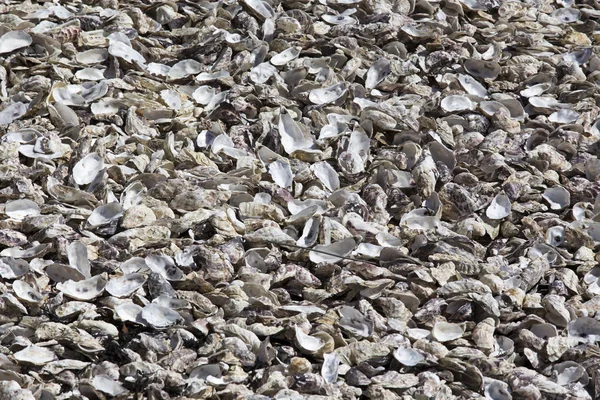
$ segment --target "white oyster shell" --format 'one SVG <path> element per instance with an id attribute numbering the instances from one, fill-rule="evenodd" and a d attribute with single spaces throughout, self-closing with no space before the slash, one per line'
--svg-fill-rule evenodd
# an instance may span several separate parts
<path id="1" fill-rule="evenodd" d="M 315 263 L 320 263 L 324 262 L 333 263 L 340 261 L 344 257 L 348 256 L 356 247 L 356 243 L 352 237 L 329 245 L 316 245 L 309 254 L 310 260 Z"/>
<path id="2" fill-rule="evenodd" d="M 442 109 L 446 112 L 456 112 L 472 110 L 475 108 L 475 103 L 467 97 L 463 95 L 451 95 L 446 97 L 442 100 L 440 105 Z"/>
<path id="3" fill-rule="evenodd" d="M 28 47 L 33 41 L 30 35 L 23 31 L 10 31 L 0 36 L 0 54 L 9 53 L 21 48 Z"/>
<path id="4" fill-rule="evenodd" d="M 73 178 L 77 184 L 82 185 L 88 184 L 92 182 L 104 167 L 104 160 L 98 155 L 94 153 L 89 154 L 76 163 L 73 169 Z"/>
<path id="5" fill-rule="evenodd" d="M 295 332 L 296 340 L 301 349 L 305 351 L 310 353 L 314 353 L 321 349 L 325 345 L 324 341 L 317 337 L 305 334 L 300 328 L 296 327 Z"/>
<path id="6" fill-rule="evenodd" d="M 108 53 L 116 57 L 120 58 L 130 63 L 146 64 L 145 58 L 138 52 L 126 44 L 120 41 L 115 41 L 110 44 L 108 49 Z"/>
<path id="7" fill-rule="evenodd" d="M 106 280 L 101 274 L 88 279 L 75 282 L 76 281 L 69 280 L 63 283 L 58 283 L 56 287 L 60 291 L 65 294 L 65 295 L 78 300 L 89 301 L 101 295 L 106 285 Z"/>
<path id="8" fill-rule="evenodd" d="M 108 293 L 116 297 L 125 297 L 130 295 L 138 289 L 146 282 L 146 278 L 142 274 L 136 273 L 130 273 L 117 278 L 113 278 L 109 280 L 105 288 Z"/>
<path id="9" fill-rule="evenodd" d="M 461 325 L 453 323 L 443 322 L 436 322 L 433 327 L 431 334 L 435 339 L 441 342 L 451 341 L 459 338 L 463 336 L 464 331 Z"/>
<path id="10" fill-rule="evenodd" d="M 268 168 L 274 182 L 280 186 L 280 187 L 287 188 L 291 186 L 293 182 L 293 174 L 290 165 L 286 162 L 282 160 L 277 160 L 270 164 Z"/>
<path id="11" fill-rule="evenodd" d="M 47 348 L 34 345 L 31 345 L 15 353 L 14 352 L 14 357 L 17 361 L 31 364 L 36 365 L 43 365 L 49 362 L 56 360 L 57 358 L 54 352 L 53 352 Z"/>
<path id="12" fill-rule="evenodd" d="M 335 170 L 328 162 L 322 161 L 312 165 L 313 172 L 318 179 L 324 184 L 326 188 L 332 192 L 336 191 L 340 186 L 340 182 L 338 174 Z"/>
<path id="13" fill-rule="evenodd" d="M 570 193 L 564 188 L 560 186 L 556 186 L 545 190 L 542 196 L 549 204 L 552 210 L 560 210 L 570 205 Z"/>
<path id="14" fill-rule="evenodd" d="M 305 134 L 298 125 L 292 118 L 290 114 L 286 110 L 282 110 L 279 119 L 278 128 L 281 138 L 281 142 L 287 154 L 291 154 L 298 150 L 308 149 L 313 146 L 313 140 L 310 136 L 310 134 Z"/>
<path id="15" fill-rule="evenodd" d="M 12 286 L 16 296 L 20 299 L 30 303 L 40 303 L 44 298 L 44 296 L 31 286 L 27 283 L 21 280 L 14 281 Z"/>
<path id="16" fill-rule="evenodd" d="M 117 202 L 113 202 L 108 204 L 97 207 L 88 218 L 87 223 L 91 226 L 99 226 L 107 224 L 114 220 L 120 218 L 123 214 L 121 205 Z"/>
<path id="17" fill-rule="evenodd" d="M 397 361 L 406 366 L 414 366 L 424 360 L 424 356 L 418 351 L 414 349 L 408 348 L 400 348 L 395 350 L 393 354 L 394 357 Z"/>
<path id="18" fill-rule="evenodd" d="M 2 257 L 0 260 L 0 276 L 4 279 L 15 279 L 20 277 L 26 274 L 30 269 L 29 264 L 24 260 L 7 257 Z"/>
<path id="19" fill-rule="evenodd" d="M 493 199 L 491 203 L 486 210 L 486 216 L 491 219 L 496 220 L 502 219 L 510 215 L 511 211 L 511 203 L 508 197 L 504 194 L 497 194 Z"/>
<path id="20" fill-rule="evenodd" d="M 346 94 L 348 91 L 347 87 L 345 83 L 338 83 L 325 88 L 314 89 L 310 92 L 309 96 L 309 100 L 314 104 L 321 105 L 332 103 L 336 101 Z"/>
<path id="21" fill-rule="evenodd" d="M 164 329 L 176 324 L 183 319 L 180 314 L 173 310 L 159 305 L 155 303 L 150 303 L 143 308 L 141 312 L 141 318 L 147 323 L 151 326 L 157 329 Z"/>
<path id="22" fill-rule="evenodd" d="M 40 215 L 40 209 L 38 205 L 34 202 L 30 200 L 26 199 L 21 199 L 17 200 L 10 201 L 5 204 L 5 209 L 4 211 L 6 215 L 13 219 L 21 221 L 28 216 L 33 216 Z"/>

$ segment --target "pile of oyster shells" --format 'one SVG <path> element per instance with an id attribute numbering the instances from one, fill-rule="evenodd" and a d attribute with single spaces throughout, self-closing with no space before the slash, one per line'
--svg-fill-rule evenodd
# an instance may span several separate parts
<path id="1" fill-rule="evenodd" d="M 0 399 L 312 399 L 442 400 L 447 399 L 597 399 L 600 395 L 600 196 L 600 24 L 600 4 L 594 0 L 288 0 L 164 1 L 94 0 L 61 2 L 5 0 L 0 7 Z"/>

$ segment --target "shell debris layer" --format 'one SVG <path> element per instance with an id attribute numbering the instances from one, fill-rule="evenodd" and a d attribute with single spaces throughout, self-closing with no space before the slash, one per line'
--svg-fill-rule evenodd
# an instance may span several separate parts
<path id="1" fill-rule="evenodd" d="M 0 398 L 24 399 L 358 399 L 596 399 L 600 390 L 600 256 L 600 102 L 599 4 L 593 1 L 405 0 L 294 0 L 164 1 L 108 0 L 41 2 L 5 0 L 0 9 Z"/>

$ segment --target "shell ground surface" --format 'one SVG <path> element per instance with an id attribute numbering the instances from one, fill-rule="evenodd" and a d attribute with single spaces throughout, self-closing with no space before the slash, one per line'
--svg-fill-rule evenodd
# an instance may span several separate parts
<path id="1" fill-rule="evenodd" d="M 168 1 L 102 0 L 43 2 L 5 0 L 0 6 L 0 399 L 148 399 L 439 400 L 596 399 L 600 390 L 600 216 L 599 3 L 568 0 L 293 0 Z"/>

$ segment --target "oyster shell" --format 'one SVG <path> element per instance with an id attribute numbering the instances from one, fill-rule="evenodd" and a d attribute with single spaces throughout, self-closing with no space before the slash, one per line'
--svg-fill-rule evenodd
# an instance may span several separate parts
<path id="1" fill-rule="evenodd" d="M 169 327 L 181 321 L 181 317 L 180 314 L 173 310 L 154 303 L 151 303 L 144 307 L 141 312 L 141 318 L 148 324 L 153 327 L 157 329 L 164 329 Z"/>
<path id="2" fill-rule="evenodd" d="M 105 288 L 107 292 L 116 297 L 125 297 L 130 295 L 138 289 L 146 282 L 146 278 L 142 275 L 138 273 L 129 273 L 118 278 L 114 278 L 109 280 Z"/>
<path id="3" fill-rule="evenodd" d="M 592 399 L 597 397 L 600 273 L 595 254 L 600 237 L 599 154 L 600 126 L 597 3 L 567 0 L 522 2 L 470 0 L 385 2 L 360 0 L 200 2 L 97 0 L 90 2 L 6 2 L 2 7 L 0 38 L 0 215 L 0 399 L 147 398 L 439 399 L 484 397 L 490 399 Z"/>
<path id="4" fill-rule="evenodd" d="M 26 217 L 40 215 L 40 209 L 38 205 L 34 202 L 30 200 L 26 199 L 21 199 L 17 200 L 10 201 L 5 204 L 4 213 L 9 217 L 16 220 L 22 220 Z"/>
<path id="5" fill-rule="evenodd" d="M 30 345 L 14 354 L 14 358 L 19 362 L 31 364 L 40 366 L 53 361 L 57 359 L 56 355 L 50 350 L 46 348 L 34 345 Z"/>
<path id="6" fill-rule="evenodd" d="M 21 48 L 27 47 L 32 44 L 33 40 L 31 36 L 27 33 L 23 31 L 19 30 L 17 31 L 12 31 L 4 33 L 0 38 L 0 54 L 10 53 L 18 49 L 23 49 Z"/>
<path id="7" fill-rule="evenodd" d="M 69 280 L 65 282 L 61 282 L 56 285 L 57 289 L 69 297 L 79 300 L 89 301 L 101 295 L 106 285 L 106 280 L 102 275 L 98 275 L 91 278 L 78 281 Z"/>
<path id="8" fill-rule="evenodd" d="M 104 167 L 104 163 L 101 157 L 96 154 L 89 154 L 83 158 L 74 165 L 72 174 L 73 178 L 78 185 L 83 185 L 91 183 L 97 176 Z"/>

